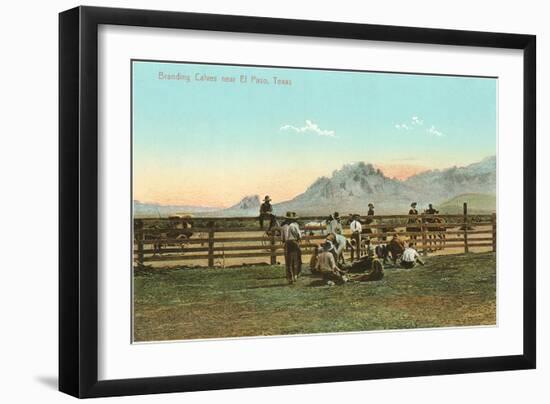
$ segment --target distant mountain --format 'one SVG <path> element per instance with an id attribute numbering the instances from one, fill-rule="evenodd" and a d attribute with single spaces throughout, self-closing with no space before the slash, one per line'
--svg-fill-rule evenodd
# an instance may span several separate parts
<path id="1" fill-rule="evenodd" d="M 371 164 L 361 162 L 345 165 L 339 170 L 334 171 L 331 177 L 320 177 L 303 193 L 291 200 L 274 205 L 275 214 L 283 214 L 288 210 L 297 212 L 301 214 L 327 214 L 334 211 L 366 213 L 368 203 L 372 202 L 380 209 L 380 213 L 397 209 L 401 206 L 406 205 L 415 194 L 414 190 L 401 181 L 387 177 L 378 169 Z"/>
<path id="2" fill-rule="evenodd" d="M 412 200 L 418 202 L 419 211 L 426 208 L 428 203 L 432 203 L 442 212 L 441 206 L 445 205 L 445 209 L 454 210 L 457 203 L 461 208 L 464 201 L 472 204 L 471 209 L 493 211 L 495 206 L 496 184 L 496 156 L 490 156 L 479 162 L 462 167 L 452 167 L 447 169 L 426 171 L 413 176 L 403 181 L 385 176 L 383 172 L 372 165 L 364 162 L 347 164 L 338 170 L 333 171 L 331 175 L 318 178 L 301 194 L 290 200 L 273 204 L 274 213 L 280 217 L 287 211 L 294 211 L 301 215 L 325 215 L 338 210 L 341 214 L 353 213 L 366 214 L 368 203 L 373 203 L 377 214 L 406 213 Z M 169 206 L 141 203 L 134 200 L 134 209 L 136 215 L 163 216 L 179 213 L 199 214 L 203 216 L 258 216 L 261 202 L 258 195 L 250 195 L 244 197 L 240 202 L 226 209 L 210 208 L 195 206 Z M 470 200 L 463 200 L 467 195 Z"/>
<path id="3" fill-rule="evenodd" d="M 419 197 L 425 193 L 435 202 L 446 200 L 460 194 L 469 193 L 475 193 L 496 194 L 496 157 L 492 156 L 486 158 L 479 162 L 468 165 L 464 167 L 454 167 L 442 170 L 431 170 L 413 176 L 404 181 L 404 184 L 420 193 Z"/>
<path id="4" fill-rule="evenodd" d="M 228 210 L 240 210 L 259 209 L 260 205 L 260 199 L 258 195 L 249 195 L 251 196 L 246 196 L 238 203 L 227 209 Z"/>
<path id="5" fill-rule="evenodd" d="M 383 172 L 364 162 L 344 165 L 341 169 L 333 172 L 331 177 L 320 177 L 303 193 L 291 200 L 274 205 L 275 214 L 282 215 L 286 210 L 295 211 L 301 214 L 327 214 L 334 211 L 345 213 L 355 212 L 365 214 L 369 202 L 375 204 L 375 211 L 381 214 L 407 212 L 412 201 L 417 201 L 421 210 L 429 203 L 439 204 L 461 194 L 496 194 L 496 156 L 490 156 L 479 162 L 462 167 L 454 167 L 442 170 L 432 170 L 417 174 L 403 181 L 385 176 Z M 490 208 L 488 200 L 484 205 Z"/>
<path id="6" fill-rule="evenodd" d="M 152 203 L 145 203 L 135 200 L 133 201 L 134 217 L 165 217 L 178 214 L 199 214 L 220 210 L 217 208 L 189 205 L 164 205 Z"/>
<path id="7" fill-rule="evenodd" d="M 206 216 L 232 216 L 236 217 L 241 216 L 243 217 L 248 216 L 257 216 L 259 213 L 259 208 L 261 204 L 260 199 L 258 195 L 250 195 L 243 198 L 236 204 L 228 208 L 220 210 L 215 211 L 207 214 Z"/>
<path id="8" fill-rule="evenodd" d="M 469 194 L 463 194 L 456 196 L 449 200 L 442 203 L 438 206 L 438 210 L 442 213 L 453 214 L 463 213 L 463 204 L 466 202 L 468 206 L 468 213 L 489 213 L 496 212 L 496 194 L 479 194 L 471 193 Z"/>

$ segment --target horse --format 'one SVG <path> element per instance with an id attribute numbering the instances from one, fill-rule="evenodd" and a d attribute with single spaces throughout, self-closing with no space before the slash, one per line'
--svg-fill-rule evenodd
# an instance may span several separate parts
<path id="1" fill-rule="evenodd" d="M 272 221 L 273 225 L 271 228 L 269 228 L 264 232 L 263 237 L 264 237 L 261 241 L 261 245 L 267 249 L 265 250 L 271 251 L 272 246 L 271 242 L 273 237 L 279 239 L 282 233 L 281 228 L 281 224 L 278 218 L 274 216 Z"/>
<path id="2" fill-rule="evenodd" d="M 446 239 L 446 235 L 445 233 L 447 229 L 445 225 L 447 221 L 443 218 L 439 217 L 434 217 L 436 218 L 431 219 L 430 224 L 440 224 L 443 226 L 432 226 L 434 225 L 428 227 L 428 246 L 434 246 L 435 250 L 440 250 L 444 248 Z"/>
<path id="3" fill-rule="evenodd" d="M 408 225 L 406 228 L 406 232 L 411 233 L 420 233 L 421 231 L 421 227 L 417 227 L 409 226 L 411 224 L 420 224 L 421 220 L 418 218 L 411 218 L 409 219 L 408 220 Z M 409 240 L 412 242 L 414 246 L 416 246 L 416 242 L 418 235 L 414 234 L 413 234 L 409 236 Z"/>
<path id="4" fill-rule="evenodd" d="M 269 237 L 270 236 L 280 237 L 281 235 L 281 223 L 279 219 L 275 216 L 274 216 L 272 220 L 272 226 L 266 230 L 265 235 Z"/>
<path id="5" fill-rule="evenodd" d="M 152 241 L 151 243 L 153 246 L 153 255 L 162 255 L 162 249 L 172 246 L 179 246 L 183 250 L 186 244 L 186 242 L 194 233 L 190 231 L 184 231 L 170 230 L 172 231 L 164 232 L 153 235 L 150 234 L 145 236 L 145 241 Z M 177 242 L 173 242 L 167 243 L 164 241 L 168 239 L 177 240 Z"/>

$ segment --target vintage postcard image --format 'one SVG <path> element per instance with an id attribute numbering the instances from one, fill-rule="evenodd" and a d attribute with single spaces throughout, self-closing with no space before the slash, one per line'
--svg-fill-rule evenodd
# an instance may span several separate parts
<path id="1" fill-rule="evenodd" d="M 495 326 L 497 318 L 496 284 L 497 214 L 496 158 L 497 148 L 497 78 L 300 68 L 132 60 L 132 104 L 133 296 L 133 342 L 141 342 L 470 326 Z"/>

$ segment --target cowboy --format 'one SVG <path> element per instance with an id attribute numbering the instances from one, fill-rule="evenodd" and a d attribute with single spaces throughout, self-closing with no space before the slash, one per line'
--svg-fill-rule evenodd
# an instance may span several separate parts
<path id="1" fill-rule="evenodd" d="M 275 216 L 273 213 L 273 209 L 271 203 L 271 198 L 267 195 L 266 195 L 263 202 L 260 207 L 259 221 L 261 229 L 263 229 L 264 219 L 269 219 L 269 225 L 268 230 L 269 232 L 274 225 L 275 220 Z"/>
<path id="2" fill-rule="evenodd" d="M 408 248 L 405 249 L 402 255 L 400 264 L 403 268 L 407 268 L 408 269 L 413 268 L 416 264 L 416 262 L 418 262 L 422 265 L 424 265 L 424 263 L 420 257 L 418 253 L 414 248 L 414 244 L 410 242 Z"/>
<path id="3" fill-rule="evenodd" d="M 370 204 L 369 202 L 368 207 L 369 208 L 367 214 L 369 216 L 374 216 L 375 214 L 374 209 L 374 205 L 371 203 Z M 371 218 L 369 219 L 367 219 L 367 224 L 368 224 L 372 223 L 373 219 Z"/>
<path id="4" fill-rule="evenodd" d="M 317 258 L 316 267 L 316 272 L 320 273 L 323 278 L 329 285 L 338 284 L 342 284 L 346 282 L 347 278 L 344 274 L 338 267 L 333 254 L 334 246 L 331 241 L 327 240 L 322 244 L 322 250 Z"/>
<path id="5" fill-rule="evenodd" d="M 313 250 L 313 252 L 310 259 L 310 270 L 312 274 L 318 274 L 318 264 L 317 266 L 319 256 L 323 251 L 323 246 L 321 245 L 316 245 Z"/>
<path id="6" fill-rule="evenodd" d="M 387 251 L 393 261 L 394 265 L 395 265 L 397 261 L 402 255 L 405 249 L 406 249 L 405 244 L 400 238 L 398 234 L 394 234 L 387 247 Z M 414 242 L 411 242 L 410 245 L 414 246 Z"/>
<path id="7" fill-rule="evenodd" d="M 331 251 L 335 258 L 336 262 L 346 262 L 344 257 L 343 252 L 346 247 L 352 247 L 349 241 L 344 235 L 335 233 L 331 233 L 327 235 L 326 240 L 330 241 L 333 245 L 333 250 Z"/>
<path id="8" fill-rule="evenodd" d="M 367 236 L 365 237 L 366 245 L 365 244 L 366 255 L 369 257 L 373 257 L 375 254 L 375 249 L 373 245 L 369 236 Z"/>
<path id="9" fill-rule="evenodd" d="M 411 208 L 409 211 L 409 215 L 413 215 L 416 217 L 408 219 L 408 224 L 410 224 L 419 223 L 419 219 L 417 218 L 418 212 L 416 208 L 417 204 L 417 202 L 412 202 L 410 206 Z M 416 233 L 421 231 L 422 230 L 418 227 L 407 226 L 406 229 L 407 232 Z M 415 241 L 414 244 L 416 245 L 417 234 L 412 234 L 411 236 L 410 234 L 410 239 Z"/>
<path id="10" fill-rule="evenodd" d="M 350 224 L 350 229 L 352 233 L 351 238 L 356 242 L 354 248 L 351 253 L 351 261 L 355 260 L 354 259 L 354 250 L 357 250 L 356 258 L 359 259 L 361 255 L 361 241 L 362 225 L 360 221 L 360 217 L 359 214 L 353 214 Z"/>
<path id="11" fill-rule="evenodd" d="M 412 202 L 410 206 L 412 208 L 409 211 L 409 215 L 418 215 L 418 212 L 416 208 L 417 206 L 417 202 Z"/>
<path id="12" fill-rule="evenodd" d="M 380 244 L 375 247 L 374 251 L 374 256 L 379 259 L 382 259 L 384 265 L 388 262 L 389 250 L 388 244 Z"/>
<path id="13" fill-rule="evenodd" d="M 281 228 L 281 235 L 284 246 L 284 250 L 287 280 L 290 284 L 295 282 L 301 271 L 302 261 L 302 255 L 299 243 L 301 239 L 301 232 L 297 221 L 298 217 L 295 212 L 287 212 L 285 218 L 283 225 Z"/>
<path id="14" fill-rule="evenodd" d="M 368 206 L 369 210 L 368 208 L 367 216 L 374 216 L 375 212 L 374 211 L 374 205 L 371 203 L 369 203 Z M 365 224 L 368 225 L 372 224 L 374 220 L 371 218 L 367 217 Z M 369 226 L 368 228 L 366 228 L 364 232 L 369 234 L 374 232 L 372 230 Z"/>
<path id="15" fill-rule="evenodd" d="M 330 235 L 330 233 L 341 234 L 343 233 L 343 229 L 340 218 L 339 213 L 340 212 L 334 212 L 334 214 L 330 215 L 329 218 L 327 226 L 327 231 Z"/>
<path id="16" fill-rule="evenodd" d="M 425 213 L 429 215 L 434 215 L 439 213 L 439 211 L 433 208 L 433 206 L 430 202 L 429 207 L 429 208 L 425 210 Z M 431 217 L 430 218 L 426 218 L 425 222 L 428 223 L 435 223 L 435 218 Z"/>
<path id="17" fill-rule="evenodd" d="M 438 214 L 439 212 L 438 210 L 434 209 L 432 204 L 429 204 L 429 208 L 427 209 L 426 209 L 425 213 L 428 214 Z"/>

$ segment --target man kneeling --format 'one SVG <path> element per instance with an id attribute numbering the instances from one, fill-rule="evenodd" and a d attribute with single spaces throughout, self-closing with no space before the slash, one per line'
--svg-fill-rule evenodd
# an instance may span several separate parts
<path id="1" fill-rule="evenodd" d="M 326 240 L 322 246 L 322 251 L 318 254 L 317 259 L 315 270 L 319 273 L 328 284 L 334 284 L 332 283 L 341 284 L 347 282 L 347 278 L 341 270 L 337 267 L 335 259 L 332 251 L 334 247 L 331 241 Z"/>
<path id="2" fill-rule="evenodd" d="M 401 258 L 401 262 L 400 263 L 401 267 L 409 269 L 414 267 L 415 266 L 417 261 L 422 265 L 424 265 L 424 263 L 420 257 L 420 256 L 417 251 L 413 248 L 414 244 L 413 243 L 409 243 L 408 247 L 404 250 Z"/>

